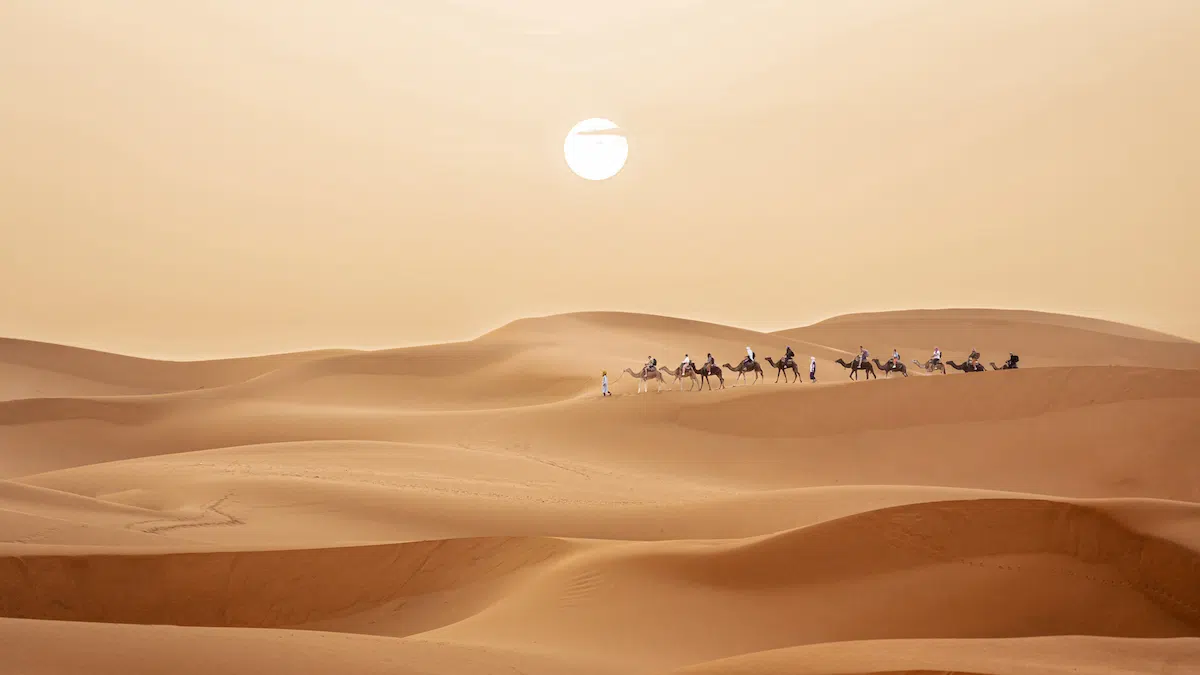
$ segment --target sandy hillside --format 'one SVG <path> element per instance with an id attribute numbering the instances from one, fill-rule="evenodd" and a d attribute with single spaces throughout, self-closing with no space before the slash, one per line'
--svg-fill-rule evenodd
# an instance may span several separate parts
<path id="1" fill-rule="evenodd" d="M 322 351 L 207 362 L 164 362 L 16 340 L 0 341 L 0 632 L 6 667 L 22 673 L 374 673 L 571 675 L 952 672 L 990 674 L 1200 673 L 1200 344 L 1130 326 L 1035 312 L 948 310 L 847 316 L 772 334 L 674 318 L 618 313 L 583 313 L 519 320 L 469 342 L 382 351 Z M 654 354 L 664 366 L 712 352 L 719 363 L 738 363 L 747 344 L 757 349 L 767 381 L 696 393 L 687 381 L 641 395 L 625 369 Z M 950 360 L 978 347 L 985 362 L 1021 353 L 1021 371 L 893 376 L 854 383 L 838 364 L 861 344 L 883 358 L 896 346 L 909 364 L 939 345 Z M 818 383 L 784 383 L 764 361 L 789 346 L 818 360 Z M 598 397 L 600 370 L 608 369 L 615 397 Z"/>

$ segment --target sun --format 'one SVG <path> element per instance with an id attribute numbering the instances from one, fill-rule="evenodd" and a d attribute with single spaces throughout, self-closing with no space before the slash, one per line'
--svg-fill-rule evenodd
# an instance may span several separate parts
<path id="1" fill-rule="evenodd" d="M 564 144 L 564 154 L 569 168 L 577 175 L 588 180 L 597 181 L 609 179 L 621 171 L 628 157 L 628 142 L 616 124 L 604 118 L 591 118 L 578 123 L 568 132 Z"/>

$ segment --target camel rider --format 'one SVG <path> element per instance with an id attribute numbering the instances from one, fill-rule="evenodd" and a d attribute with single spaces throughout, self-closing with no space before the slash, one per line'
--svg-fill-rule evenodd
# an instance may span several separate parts
<path id="1" fill-rule="evenodd" d="M 785 350 L 784 360 L 785 364 L 794 362 L 794 353 L 791 347 L 787 346 Z"/>
<path id="2" fill-rule="evenodd" d="M 706 360 L 703 367 L 707 370 L 715 367 L 715 359 L 711 353 L 708 353 Z"/>
<path id="3" fill-rule="evenodd" d="M 892 360 L 893 368 L 898 367 L 901 359 L 897 349 L 893 348 Z"/>
<path id="4" fill-rule="evenodd" d="M 935 366 L 940 364 L 942 356 L 941 352 L 939 348 L 935 346 L 931 360 L 931 366 Z"/>
<path id="5" fill-rule="evenodd" d="M 1011 369 L 1016 369 L 1019 358 L 1015 353 L 1010 352 L 1010 357 L 1005 366 Z"/>
<path id="6" fill-rule="evenodd" d="M 652 356 L 648 356 L 648 360 L 644 370 L 648 373 L 656 370 L 657 362 Z"/>
<path id="7" fill-rule="evenodd" d="M 754 363 L 755 355 L 753 351 L 750 346 L 746 346 L 747 356 L 744 362 L 746 366 L 750 366 Z"/>
<path id="8" fill-rule="evenodd" d="M 863 367 L 868 362 L 869 352 L 866 348 L 860 345 L 860 353 L 858 357 L 859 362 L 858 366 Z"/>
<path id="9" fill-rule="evenodd" d="M 973 348 L 969 357 L 970 363 L 974 366 L 978 366 L 978 360 L 980 356 L 979 352 Z"/>
<path id="10" fill-rule="evenodd" d="M 685 357 L 681 363 L 681 374 L 686 374 L 688 368 L 691 364 L 690 357 L 689 355 L 685 353 Z"/>

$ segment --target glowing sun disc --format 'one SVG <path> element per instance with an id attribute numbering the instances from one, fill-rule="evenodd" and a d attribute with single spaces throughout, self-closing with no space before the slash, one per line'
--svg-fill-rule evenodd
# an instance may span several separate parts
<path id="1" fill-rule="evenodd" d="M 569 168 L 577 175 L 588 180 L 596 181 L 608 179 L 616 175 L 624 166 L 628 157 L 628 142 L 615 123 L 603 118 L 591 118 L 578 123 L 568 133 L 564 142 L 564 155 Z M 603 133 L 611 129 L 613 133 Z"/>

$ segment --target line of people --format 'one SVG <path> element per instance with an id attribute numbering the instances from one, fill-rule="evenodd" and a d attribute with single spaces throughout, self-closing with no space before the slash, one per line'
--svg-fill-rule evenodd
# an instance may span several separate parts
<path id="1" fill-rule="evenodd" d="M 686 352 L 680 364 L 680 372 L 686 374 L 690 368 L 695 373 L 712 372 L 708 369 L 716 367 L 715 358 L 709 352 L 702 366 L 696 367 Z M 749 368 L 755 363 L 756 355 L 751 346 L 746 346 L 747 355 L 739 365 L 739 369 Z M 856 366 L 860 367 L 869 362 L 870 351 L 860 344 L 859 353 L 855 358 Z M 783 367 L 795 366 L 795 354 L 791 347 L 787 345 L 782 361 Z M 980 353 L 973 347 L 966 363 L 973 369 L 982 369 L 979 365 Z M 940 367 L 942 363 L 942 353 L 939 347 L 935 346 L 930 359 L 930 367 Z M 1004 369 L 1016 369 L 1019 358 L 1015 353 L 1010 352 L 1010 356 L 1004 365 Z M 657 359 L 649 355 L 644 367 L 647 373 L 657 370 Z M 894 347 L 890 361 L 893 368 L 898 368 L 902 362 L 902 357 Z M 816 366 L 816 356 L 810 358 L 810 379 L 815 380 Z"/>
<path id="2" fill-rule="evenodd" d="M 868 363 L 869 351 L 864 346 L 860 345 L 858 355 L 855 359 L 855 366 L 861 368 L 864 364 Z M 890 362 L 892 368 L 898 368 L 902 361 L 901 357 L 897 349 L 894 347 Z M 941 360 L 941 352 L 939 348 L 935 346 L 933 356 L 931 360 L 935 364 L 940 364 Z"/>
<path id="3" fill-rule="evenodd" d="M 680 372 L 686 374 L 689 368 L 694 372 L 699 373 L 703 371 L 708 371 L 712 367 L 716 367 L 715 360 L 712 354 L 708 353 L 703 365 L 697 368 L 686 352 L 684 357 L 680 364 Z M 747 355 L 739 365 L 740 370 L 754 365 L 756 354 L 750 346 L 746 346 Z M 781 362 L 786 367 L 795 366 L 795 354 L 790 346 L 786 346 L 784 356 Z M 652 356 L 648 356 L 648 360 L 644 366 L 645 371 L 649 373 L 657 370 L 657 360 Z M 816 356 L 810 358 L 809 378 L 815 381 L 816 367 Z"/>
<path id="4" fill-rule="evenodd" d="M 976 349 L 972 348 L 966 364 L 973 369 L 981 369 L 979 364 L 980 354 Z M 942 365 L 942 353 L 939 347 L 935 346 L 930 361 L 930 367 L 938 367 Z M 856 365 L 859 367 L 868 362 L 869 352 L 864 346 L 860 345 L 859 354 L 856 358 Z M 1010 356 L 1003 366 L 1004 369 L 1016 369 L 1020 358 L 1013 352 L 1010 352 Z M 899 352 L 894 347 L 891 359 L 892 368 L 898 367 L 902 362 Z"/>

